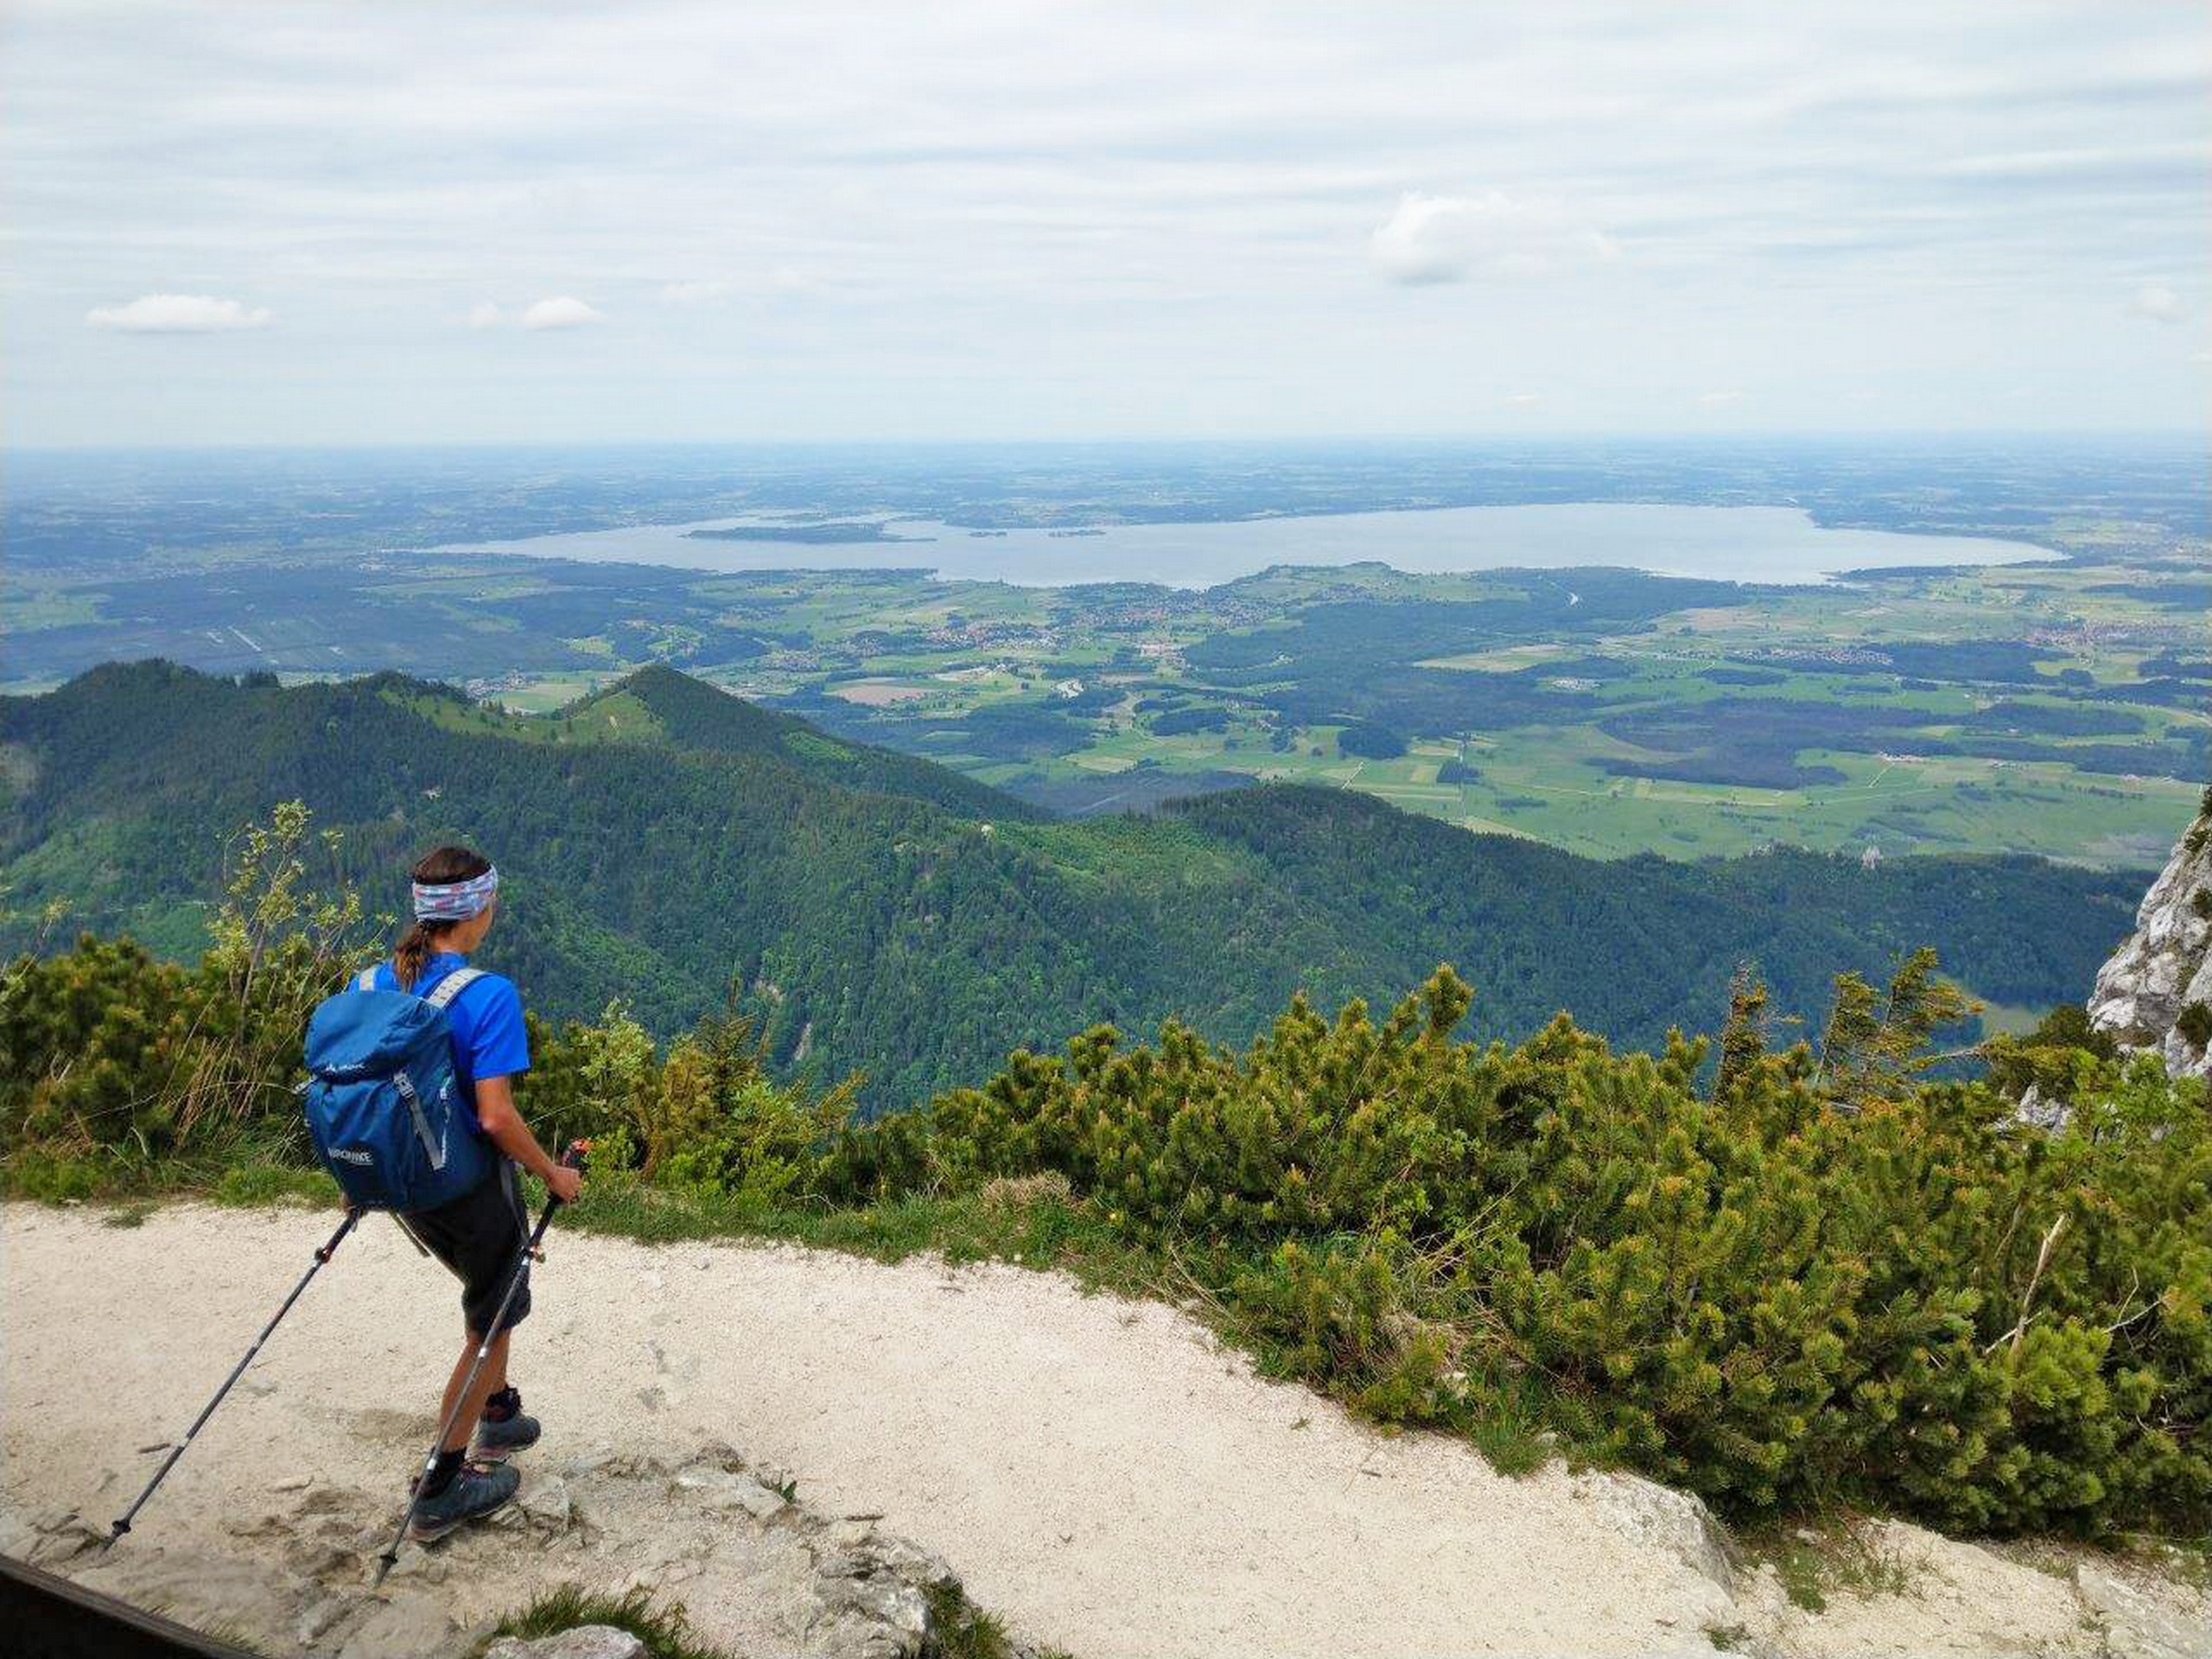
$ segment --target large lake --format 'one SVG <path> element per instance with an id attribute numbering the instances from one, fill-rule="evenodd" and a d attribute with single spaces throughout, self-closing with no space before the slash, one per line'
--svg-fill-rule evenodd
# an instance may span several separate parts
<path id="1" fill-rule="evenodd" d="M 1407 572 L 1444 573 L 1506 568 L 1626 567 L 1661 574 L 1766 583 L 1815 584 L 1844 569 L 1936 564 L 2006 564 L 2054 557 L 2049 550 L 2012 541 L 1818 527 L 1806 512 L 1790 507 L 1592 504 L 1464 507 L 1122 527 L 1073 534 L 1036 530 L 983 533 L 918 519 L 886 519 L 887 533 L 906 539 L 829 544 L 695 537 L 689 531 L 779 522 L 760 517 L 551 535 L 439 550 L 671 566 L 721 571 L 897 568 L 925 569 L 950 578 L 1049 587 L 1120 580 L 1191 588 L 1217 585 L 1276 565 L 1333 566 L 1375 560 Z"/>

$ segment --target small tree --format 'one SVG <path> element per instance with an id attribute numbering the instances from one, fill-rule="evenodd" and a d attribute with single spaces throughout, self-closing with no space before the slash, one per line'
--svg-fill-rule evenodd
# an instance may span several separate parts
<path id="1" fill-rule="evenodd" d="M 1944 1057 L 1927 1052 L 1934 1033 L 1967 1017 L 1979 1009 L 1957 987 L 1937 976 L 1936 952 L 1924 947 L 1913 952 L 1899 968 L 1883 996 L 1855 972 L 1837 976 L 1835 999 L 1822 1039 L 1817 1082 L 1835 1105 L 1855 1110 L 1900 1094 L 1910 1080 Z"/>

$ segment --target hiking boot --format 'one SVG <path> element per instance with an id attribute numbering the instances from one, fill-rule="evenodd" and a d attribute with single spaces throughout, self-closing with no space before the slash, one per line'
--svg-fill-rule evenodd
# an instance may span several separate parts
<path id="1" fill-rule="evenodd" d="M 519 1472 L 502 1465 L 466 1463 L 442 1491 L 419 1498 L 413 1508 L 405 1537 L 411 1541 L 423 1544 L 441 1538 L 468 1522 L 496 1511 L 512 1497 L 519 1484 Z"/>
<path id="2" fill-rule="evenodd" d="M 540 1437 L 541 1428 L 537 1420 L 522 1413 L 519 1392 L 511 1388 L 492 1395 L 474 1433 L 470 1449 L 471 1459 L 487 1464 L 501 1463 L 512 1454 L 533 1446 Z"/>

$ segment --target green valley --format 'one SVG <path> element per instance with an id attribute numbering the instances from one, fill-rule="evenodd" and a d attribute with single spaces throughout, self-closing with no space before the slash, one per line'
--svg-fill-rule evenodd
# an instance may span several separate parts
<path id="1" fill-rule="evenodd" d="M 511 917 L 488 958 L 518 975 L 548 1017 L 591 1016 L 617 1000 L 665 1033 L 736 995 L 785 1068 L 865 1072 L 871 1106 L 900 1105 L 984 1073 L 1013 1046 L 1052 1045 L 1099 1020 L 1143 1031 L 1173 1015 L 1219 1040 L 1243 1042 L 1297 990 L 1325 1002 L 1389 995 L 1449 960 L 1477 987 L 1470 1028 L 1478 1037 L 1523 1035 L 1565 1007 L 1612 1039 L 1643 1045 L 1719 1022 L 1734 969 L 1756 959 L 1785 1016 L 1817 1014 L 1835 971 L 1878 973 L 1924 943 L 1977 995 L 2005 1006 L 2041 1007 L 2077 994 L 2126 924 L 2145 877 L 2005 856 L 1859 860 L 1787 849 L 1716 861 L 1594 861 L 1516 837 L 1476 835 L 1359 792 L 1281 785 L 1178 800 L 1160 813 L 1061 821 L 938 766 L 835 737 L 664 669 L 642 671 L 553 715 L 525 716 L 401 677 L 288 687 L 149 664 L 101 668 L 48 695 L 0 700 L 9 795 L 0 868 L 9 894 L 8 945 L 65 944 L 78 928 L 130 934 L 175 957 L 197 952 L 232 838 L 283 800 L 302 800 L 334 838 L 331 874 L 358 881 L 373 905 L 396 910 L 406 860 L 446 836 L 483 844 L 504 868 Z"/>

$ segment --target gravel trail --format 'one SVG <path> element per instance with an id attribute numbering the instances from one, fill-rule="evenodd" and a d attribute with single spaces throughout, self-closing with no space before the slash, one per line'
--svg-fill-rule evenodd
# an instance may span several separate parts
<path id="1" fill-rule="evenodd" d="M 697 1243 L 655 1248 L 556 1231 L 535 1284 L 538 1311 L 517 1335 L 515 1377 L 549 1437 L 524 1469 L 600 1450 L 679 1459 L 719 1440 L 793 1472 L 802 1497 L 828 1515 L 866 1514 L 949 1559 L 978 1602 L 1082 1659 L 1567 1654 L 1710 1653 L 1706 1628 L 1742 1617 L 1722 1588 L 1563 1470 L 1509 1480 L 1460 1445 L 1427 1435 L 1380 1436 L 1303 1389 L 1266 1382 L 1173 1309 L 1085 1295 L 1066 1278 L 1004 1266 L 886 1265 L 789 1248 Z M 109 1517 L 153 1465 L 143 1448 L 180 1432 L 327 1234 L 327 1216 L 170 1207 L 126 1227 L 97 1211 L 11 1205 L 0 1224 L 6 1507 L 19 1516 L 60 1503 Z M 237 1516 L 302 1476 L 395 1497 L 430 1428 L 435 1385 L 459 1340 L 453 1282 L 379 1217 L 346 1243 L 143 1516 L 133 1539 L 236 1549 Z M 1955 1652 L 1983 1648 L 1984 1624 L 2054 1652 L 2080 1638 L 2081 1606 L 2063 1580 L 2012 1567 L 1934 1630 Z M 576 1572 L 517 1540 L 511 1558 L 479 1544 L 463 1596 L 496 1604 Z M 715 1585 L 684 1586 L 696 1614 L 712 1614 Z"/>

